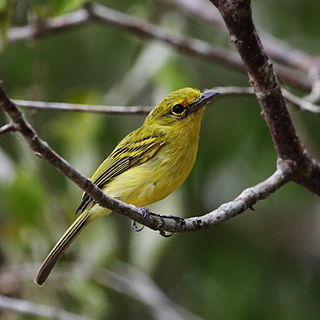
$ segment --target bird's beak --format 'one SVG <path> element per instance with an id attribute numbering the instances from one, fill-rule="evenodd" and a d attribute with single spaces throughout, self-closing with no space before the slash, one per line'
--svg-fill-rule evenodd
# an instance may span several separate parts
<path id="1" fill-rule="evenodd" d="M 202 94 L 197 101 L 193 103 L 190 109 L 189 114 L 196 112 L 199 109 L 203 106 L 209 103 L 215 99 L 219 94 L 218 92 L 206 92 Z"/>

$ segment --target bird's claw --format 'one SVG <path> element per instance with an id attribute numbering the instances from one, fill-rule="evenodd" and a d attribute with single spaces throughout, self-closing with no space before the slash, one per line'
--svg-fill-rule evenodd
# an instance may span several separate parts
<path id="1" fill-rule="evenodd" d="M 165 231 L 161 230 L 159 230 L 159 234 L 163 237 L 168 238 L 172 236 L 174 234 L 172 233 L 166 233 Z"/>
<path id="2" fill-rule="evenodd" d="M 141 214 L 145 220 L 146 219 L 150 216 L 151 213 L 149 209 L 144 207 L 140 207 L 139 209 L 140 209 Z"/>
<path id="3" fill-rule="evenodd" d="M 131 228 L 133 231 L 140 232 L 142 229 L 143 231 L 144 226 L 142 224 L 139 228 L 136 221 L 135 220 L 131 220 Z M 142 215 L 143 219 L 147 219 L 150 215 L 150 210 L 144 207 L 139 207 L 141 215 Z"/>
<path id="4" fill-rule="evenodd" d="M 134 232 L 139 232 L 143 230 L 144 226 L 142 224 L 139 228 L 136 221 L 135 220 L 131 220 L 131 230 L 136 231 Z"/>

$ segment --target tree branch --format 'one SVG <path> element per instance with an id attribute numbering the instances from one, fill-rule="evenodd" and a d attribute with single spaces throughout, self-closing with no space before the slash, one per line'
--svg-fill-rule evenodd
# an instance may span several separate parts
<path id="1" fill-rule="evenodd" d="M 15 27 L 10 29 L 7 34 L 7 38 L 8 42 L 15 42 L 29 40 L 37 39 L 49 35 L 54 34 L 72 29 L 77 28 L 86 24 L 90 23 L 91 19 L 86 9 L 81 9 L 70 13 L 57 17 L 50 19 L 45 20 L 40 24 L 31 25 L 20 27 Z"/>
<path id="2" fill-rule="evenodd" d="M 60 309 L 48 306 L 37 304 L 33 302 L 21 299 L 17 299 L 1 295 L 0 296 L 0 309 L 10 310 L 26 315 L 32 315 L 42 317 L 55 319 L 60 320 L 90 320 L 89 318 L 80 316 Z"/>
<path id="3" fill-rule="evenodd" d="M 17 126 L 13 123 L 8 123 L 10 124 L 6 124 L 1 127 L 0 128 L 0 134 L 6 133 L 9 132 L 13 132 L 18 130 Z"/>
<path id="4" fill-rule="evenodd" d="M 42 23 L 40 29 L 39 25 L 33 26 L 17 27 L 9 30 L 7 37 L 8 42 L 12 42 L 33 39 L 37 39 L 49 35 L 72 29 L 77 26 L 82 26 L 92 22 L 97 22 L 103 24 L 110 25 L 149 39 L 156 39 L 174 47 L 181 52 L 204 59 L 210 62 L 218 62 L 230 68 L 243 71 L 244 67 L 238 56 L 233 52 L 217 46 L 214 46 L 204 41 L 192 38 L 184 37 L 172 33 L 163 28 L 150 23 L 144 22 L 137 18 L 97 4 L 88 3 L 84 8 L 56 18 L 48 19 Z M 300 73 L 280 65 L 276 67 L 278 74 L 287 82 L 302 89 L 310 90 L 312 85 L 311 81 Z"/>
<path id="5" fill-rule="evenodd" d="M 273 69 L 272 63 L 264 50 L 253 22 L 250 4 L 250 0 L 210 0 L 217 8 L 220 12 L 225 22 L 230 34 L 231 41 L 235 46 L 239 53 L 247 70 L 263 113 L 264 118 L 271 134 L 279 158 L 290 163 L 294 172 L 292 179 L 309 190 L 320 195 L 320 164 L 310 157 L 296 133 L 284 101 L 279 83 Z"/>
<path id="6" fill-rule="evenodd" d="M 41 140 L 30 124 L 26 121 L 21 113 L 13 103 L 8 98 L 2 88 L 0 88 L 0 105 L 19 129 L 20 132 L 30 146 L 30 148 L 56 168 L 64 175 L 70 179 L 102 206 L 115 211 L 120 214 L 136 221 L 154 230 L 159 230 L 162 236 L 164 231 L 173 232 L 188 232 L 211 227 L 224 221 L 242 212 L 251 207 L 260 200 L 265 198 L 277 189 L 290 180 L 292 168 L 287 162 L 281 161 L 276 172 L 270 177 L 263 182 L 251 188 L 244 190 L 236 199 L 221 206 L 217 209 L 203 216 L 195 217 L 186 219 L 170 216 L 162 216 L 152 213 L 144 218 L 144 211 L 140 208 L 124 203 L 105 194 L 88 179 L 83 176 L 66 161 L 50 148 L 47 143 Z"/>
<path id="7" fill-rule="evenodd" d="M 38 101 L 15 100 L 11 100 L 14 104 L 20 108 L 24 108 L 34 110 L 57 110 L 62 111 L 91 112 L 98 113 L 121 114 L 144 114 L 150 112 L 151 108 L 150 106 L 114 106 L 92 105 L 81 104 L 65 103 L 48 102 Z"/>
<path id="8" fill-rule="evenodd" d="M 310 75 L 313 81 L 312 86 L 312 88 L 310 94 L 304 97 L 304 99 L 312 103 L 312 102 L 316 103 L 316 102 L 320 101 L 320 61 L 314 68 L 310 70 Z"/>
<path id="9" fill-rule="evenodd" d="M 282 93 L 284 97 L 287 101 L 289 103 L 298 109 L 302 111 L 307 111 L 315 113 L 320 113 L 320 107 L 310 102 L 305 98 L 301 98 L 294 95 L 290 92 L 284 89 L 282 89 Z"/>

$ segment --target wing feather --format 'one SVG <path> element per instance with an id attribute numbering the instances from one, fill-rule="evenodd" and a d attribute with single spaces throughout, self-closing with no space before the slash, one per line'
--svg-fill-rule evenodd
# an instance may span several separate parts
<path id="1" fill-rule="evenodd" d="M 92 182 L 102 189 L 107 184 L 113 179 L 130 168 L 137 166 L 147 161 L 155 155 L 165 143 L 163 139 L 161 139 L 161 134 L 149 136 L 132 141 L 130 138 L 131 134 L 124 139 L 108 157 L 98 168 L 91 178 Z M 76 213 L 80 213 L 84 211 L 93 200 L 90 196 L 85 193 L 84 192 L 81 201 Z"/>

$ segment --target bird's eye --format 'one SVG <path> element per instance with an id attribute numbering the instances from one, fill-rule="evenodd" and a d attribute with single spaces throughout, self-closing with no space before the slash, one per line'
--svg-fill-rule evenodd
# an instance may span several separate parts
<path id="1" fill-rule="evenodd" d="M 183 115 L 185 111 L 185 107 L 181 104 L 176 104 L 178 105 L 174 105 L 172 108 L 172 110 L 171 110 L 173 115 L 179 116 Z"/>

